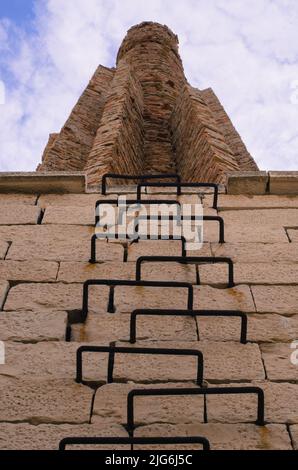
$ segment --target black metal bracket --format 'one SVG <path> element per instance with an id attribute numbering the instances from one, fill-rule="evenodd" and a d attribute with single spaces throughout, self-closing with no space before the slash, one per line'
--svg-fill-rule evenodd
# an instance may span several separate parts
<path id="1" fill-rule="evenodd" d="M 203 450 L 207 451 L 210 450 L 210 445 L 209 440 L 205 438 L 200 436 L 188 436 L 186 437 L 68 437 L 61 440 L 59 444 L 59 451 L 65 451 L 67 446 L 76 445 L 130 445 L 132 451 L 134 445 L 163 445 L 196 444 L 202 444 Z"/>
<path id="2" fill-rule="evenodd" d="M 197 264 L 202 263 L 213 264 L 217 264 L 224 263 L 228 265 L 228 287 L 234 287 L 234 268 L 232 259 L 225 257 L 210 257 L 188 256 L 184 257 L 176 256 L 142 256 L 137 259 L 136 264 L 136 280 L 141 280 L 141 269 L 142 263 L 147 262 L 153 263 L 156 262 L 174 262 L 184 264 Z"/>
<path id="3" fill-rule="evenodd" d="M 95 285 L 104 285 L 109 286 L 109 298 L 107 311 L 110 313 L 115 313 L 114 298 L 114 291 L 116 286 L 131 286 L 154 287 L 187 288 L 188 290 L 187 310 L 193 310 L 193 286 L 189 283 L 185 282 L 167 281 L 144 281 L 124 280 L 120 280 L 102 279 L 98 280 L 92 279 L 84 282 L 83 287 L 82 315 L 82 322 L 86 321 L 88 315 L 89 293 L 89 287 Z"/>
<path id="4" fill-rule="evenodd" d="M 247 315 L 244 313 L 239 311 L 219 310 L 178 310 L 156 309 L 136 309 L 131 313 L 130 320 L 130 343 L 132 344 L 136 343 L 137 330 L 137 316 L 179 316 L 202 317 L 237 317 L 241 318 L 241 326 L 240 341 L 243 345 L 247 343 Z"/>
<path id="5" fill-rule="evenodd" d="M 164 188 L 168 187 L 172 187 L 176 188 L 181 191 L 181 188 L 194 188 L 207 187 L 214 188 L 213 208 L 217 210 L 218 208 L 218 194 L 219 188 L 218 184 L 214 183 L 192 183 L 194 182 L 187 183 L 175 182 L 177 183 L 155 182 L 157 183 L 151 182 L 147 182 L 149 183 L 142 183 L 138 184 L 137 189 L 137 199 L 141 201 L 141 198 L 142 188 L 149 187 L 164 187 Z"/>
<path id="6" fill-rule="evenodd" d="M 204 364 L 203 355 L 201 351 L 189 349 L 158 348 L 144 348 L 122 347 L 117 347 L 113 345 L 108 346 L 82 346 L 77 350 L 76 361 L 76 383 L 84 383 L 83 378 L 83 352 L 105 353 L 109 353 L 107 377 L 107 383 L 113 383 L 113 375 L 115 356 L 116 353 L 127 354 L 162 355 L 183 356 L 192 356 L 197 357 L 198 361 L 197 366 L 196 384 L 202 387 L 203 380 Z"/>
<path id="7" fill-rule="evenodd" d="M 178 184 L 182 181 L 179 175 L 173 173 L 171 174 L 162 174 L 134 175 L 124 175 L 112 173 L 108 173 L 102 176 L 102 195 L 106 195 L 106 188 L 107 184 L 106 183 L 108 178 L 112 179 L 135 180 L 144 181 L 151 179 L 176 179 Z M 178 187 L 177 190 L 177 195 L 181 194 L 181 189 L 180 191 Z"/>
<path id="8" fill-rule="evenodd" d="M 135 428 L 134 419 L 134 396 L 171 396 L 202 395 L 205 397 L 207 395 L 220 395 L 243 394 L 254 394 L 258 396 L 257 415 L 256 425 L 264 426 L 264 391 L 259 387 L 248 386 L 246 387 L 225 387 L 203 388 L 180 388 L 158 389 L 134 389 L 129 392 L 127 398 L 127 430 L 130 436 L 132 436 Z M 204 423 L 208 422 L 206 401 L 205 400 L 204 419 Z"/>

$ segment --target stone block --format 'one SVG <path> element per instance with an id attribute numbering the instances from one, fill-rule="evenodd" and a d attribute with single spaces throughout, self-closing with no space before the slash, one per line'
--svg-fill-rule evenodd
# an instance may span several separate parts
<path id="1" fill-rule="evenodd" d="M 154 424 L 140 427 L 135 430 L 135 437 L 153 436 L 165 436 L 169 437 L 182 436 L 202 436 L 207 438 L 210 443 L 211 450 L 292 450 L 289 435 L 285 426 L 281 425 L 274 425 L 270 424 L 263 427 L 257 426 L 253 424 L 231 424 L 211 423 L 203 424 L 194 422 L 193 424 L 174 425 L 172 424 Z M 155 450 L 162 449 L 161 447 L 154 446 Z M 135 450 L 140 450 L 140 445 Z"/>
<path id="2" fill-rule="evenodd" d="M 24 421 L 36 425 L 43 423 L 64 424 L 64 423 L 75 424 L 89 423 L 93 390 L 83 385 L 77 384 L 71 380 L 43 380 L 39 379 L 27 381 L 28 380 L 11 380 L 9 385 L 0 388 L 0 422 L 18 423 Z"/>
<path id="3" fill-rule="evenodd" d="M 241 226 L 243 230 L 252 227 L 257 231 L 261 226 L 269 232 L 269 229 L 275 227 L 275 229 L 286 226 L 298 225 L 298 209 L 294 208 L 285 208 L 283 209 L 264 209 L 246 210 L 236 211 L 238 210 L 225 211 L 220 214 L 223 218 L 227 226 L 230 226 L 232 229 L 237 230 L 237 226 Z"/>
<path id="4" fill-rule="evenodd" d="M 179 317 L 153 316 L 139 316 L 137 320 L 137 340 L 147 340 L 151 341 L 154 339 L 162 341 L 197 341 L 197 336 L 195 320 L 190 317 Z M 72 340 L 82 342 L 102 342 L 107 340 L 112 341 L 129 341 L 130 319 L 129 315 L 113 314 L 89 314 L 85 324 L 76 324 L 72 326 Z"/>
<path id="5" fill-rule="evenodd" d="M 265 376 L 260 351 L 258 345 L 254 344 L 249 344 L 243 345 L 239 343 L 202 341 L 198 342 L 182 342 L 168 341 L 166 345 L 159 341 L 146 342 L 138 341 L 133 347 L 163 347 L 179 349 L 192 349 L 202 351 L 204 358 L 204 379 L 213 382 L 224 381 L 241 382 L 239 381 L 262 380 Z M 114 377 L 119 381 L 130 380 L 136 383 L 144 383 L 196 381 L 196 375 L 197 359 L 185 356 L 162 356 L 133 354 L 131 355 L 121 355 L 115 360 Z M 116 344 L 120 346 L 121 342 Z"/>
<path id="6" fill-rule="evenodd" d="M 68 283 L 79 282 L 81 283 L 89 279 L 112 279 L 131 280 L 135 279 L 135 266 L 131 263 L 123 263 L 122 260 L 119 262 L 108 262 L 92 264 L 88 262 L 83 263 L 77 262 L 61 262 L 58 277 L 58 281 Z M 121 245 L 109 244 L 109 246 L 114 254 L 118 252 L 120 258 L 120 254 L 123 249 Z"/>
<path id="7" fill-rule="evenodd" d="M 185 399 L 185 396 L 160 397 L 156 396 L 148 397 L 136 397 L 134 409 L 135 411 L 135 425 L 142 425 L 158 422 L 181 423 L 203 422 L 203 397 L 199 396 L 190 396 Z M 132 389 L 166 388 L 196 387 L 192 383 L 176 384 L 178 383 L 156 384 L 137 384 L 133 383 L 127 384 L 120 384 L 114 383 L 103 386 L 96 390 L 92 419 L 92 423 L 96 424 L 98 420 L 109 418 L 124 425 L 127 423 L 127 395 Z"/>
<path id="8" fill-rule="evenodd" d="M 50 206 L 60 206 L 67 207 L 69 206 L 74 207 L 93 208 L 93 213 L 95 213 L 95 205 L 98 200 L 113 200 L 117 200 L 118 196 L 117 194 L 110 194 L 106 196 L 99 193 L 72 194 L 63 193 L 65 194 L 41 194 L 38 200 L 38 205 L 44 209 Z"/>
<path id="9" fill-rule="evenodd" d="M 0 197 L 1 205 L 11 205 L 9 204 L 17 205 L 24 204 L 35 205 L 37 200 L 38 196 L 37 194 L 15 193 L 0 193 Z M 0 177 L 1 179 L 1 174 Z"/>
<path id="10" fill-rule="evenodd" d="M 67 321 L 67 312 L 48 312 L 50 311 L 26 312 L 19 311 L 17 312 L 5 312 L 0 315 L 0 340 L 5 341 L 11 341 L 29 343 L 33 343 L 41 341 L 64 341 Z"/>
<path id="11" fill-rule="evenodd" d="M 237 172 L 228 174 L 226 183 L 227 187 L 227 194 L 241 194 L 262 195 L 266 193 L 268 181 L 268 177 L 267 172 L 263 171 L 250 171 L 246 172 Z"/>
<path id="12" fill-rule="evenodd" d="M 194 286 L 194 309 L 201 309 L 212 310 L 216 309 L 225 310 L 238 310 L 249 313 L 250 312 L 255 312 L 255 307 L 252 295 L 249 286 L 241 285 L 231 288 L 220 289 L 209 286 Z"/>
<path id="13" fill-rule="evenodd" d="M 219 216 L 221 211 L 239 210 L 272 209 L 298 208 L 298 197 L 294 195 L 285 195 L 281 196 L 273 195 L 226 195 L 223 194 L 219 196 L 218 206 L 219 210 Z M 211 207 L 213 203 L 213 197 L 208 195 L 204 199 L 204 207 Z"/>
<path id="14" fill-rule="evenodd" d="M 178 263 L 153 263 L 147 262 L 142 264 L 142 280 L 171 281 L 184 282 L 188 282 L 192 284 L 196 284 L 197 282 L 196 265 L 182 265 Z"/>
<path id="15" fill-rule="evenodd" d="M 37 224 L 41 211 L 37 206 L 33 206 L 26 204 L 12 204 L 8 205 L 0 205 L 0 225 L 27 225 Z"/>
<path id="16" fill-rule="evenodd" d="M 133 261 L 137 260 L 141 256 L 181 256 L 182 252 L 181 241 L 177 240 L 170 241 L 162 240 L 149 240 L 147 241 L 139 241 L 138 243 L 134 243 L 128 246 L 128 261 Z M 210 243 L 204 243 L 201 249 L 194 252 L 187 253 L 191 256 L 211 256 Z"/>
<path id="17" fill-rule="evenodd" d="M 287 381 L 289 382 L 294 381 L 298 382 L 298 367 L 291 362 L 291 356 L 294 352 L 295 349 L 291 348 L 291 343 L 287 343 L 283 344 L 279 343 L 273 344 L 265 344 L 261 345 L 261 350 L 265 368 L 268 379 L 272 381 Z"/>
<path id="18" fill-rule="evenodd" d="M 0 192 L 7 193 L 15 192 L 36 194 L 56 192 L 63 193 L 85 193 L 85 177 L 84 173 L 78 172 L 70 172 L 66 171 L 58 172 L 50 171 L 52 172 L 3 172 L 0 176 Z"/>
<path id="19" fill-rule="evenodd" d="M 16 424 L 12 423 L 0 423 L 0 449 L 5 450 L 58 450 L 60 441 L 67 437 L 128 437 L 127 431 L 120 425 L 106 420 L 96 425 L 82 424 L 77 424 L 73 425 L 69 424 L 39 424 L 38 426 L 25 423 Z M 111 446 L 100 446 L 73 446 L 66 448 L 73 450 L 108 450 L 130 450 L 130 446 L 109 445 Z"/>
<path id="20" fill-rule="evenodd" d="M 90 226 L 95 224 L 95 210 L 93 206 L 69 206 L 51 205 L 46 208 L 42 223 L 44 224 L 75 225 L 90 225 Z"/>
<path id="21" fill-rule="evenodd" d="M 288 317 L 272 314 L 254 314 L 248 315 L 248 328 L 247 333 L 248 341 L 260 343 L 288 342 L 294 339 L 298 330 L 298 316 Z M 197 322 L 200 340 L 223 341 L 239 341 L 240 337 L 240 318 L 214 317 L 197 317 Z"/>
<path id="22" fill-rule="evenodd" d="M 298 243 L 298 228 L 294 229 L 287 229 L 287 232 L 290 239 L 292 243 Z M 297 248 L 295 251 L 297 252 Z M 294 249 L 296 248 L 294 247 L 293 247 Z"/>
<path id="23" fill-rule="evenodd" d="M 222 245 L 212 243 L 211 248 L 213 256 L 217 256 L 230 257 L 234 262 L 245 263 L 270 263 L 273 270 L 275 262 L 288 263 L 298 263 L 298 251 L 295 246 L 289 243 L 226 243 Z"/>
<path id="24" fill-rule="evenodd" d="M 15 281 L 47 282 L 51 281 L 55 281 L 58 271 L 58 263 L 54 262 L 38 261 L 18 261 L 6 260 L 4 261 L 0 261 L 0 281 L 4 280 Z"/>
<path id="25" fill-rule="evenodd" d="M 298 195 L 298 171 L 269 171 L 269 190 L 270 194 L 293 194 Z"/>
<path id="26" fill-rule="evenodd" d="M 256 311 L 262 313 L 277 313 L 285 315 L 289 315 L 293 314 L 298 313 L 298 290 L 297 286 L 281 286 L 277 285 L 275 286 L 252 286 L 251 288 L 254 299 L 256 306 Z"/>

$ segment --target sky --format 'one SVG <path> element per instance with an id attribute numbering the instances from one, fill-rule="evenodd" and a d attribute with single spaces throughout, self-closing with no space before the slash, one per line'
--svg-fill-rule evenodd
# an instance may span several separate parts
<path id="1" fill-rule="evenodd" d="M 117 51 L 126 32 L 131 26 L 143 21 L 156 21 L 167 25 L 179 36 L 180 50 L 187 78 L 192 85 L 201 89 L 212 87 L 230 116 L 234 124 L 261 170 L 298 170 L 298 0 L 68 0 L 0 0 L 0 171 L 31 171 L 36 169 L 50 133 L 59 131 L 98 65 L 114 66 Z"/>

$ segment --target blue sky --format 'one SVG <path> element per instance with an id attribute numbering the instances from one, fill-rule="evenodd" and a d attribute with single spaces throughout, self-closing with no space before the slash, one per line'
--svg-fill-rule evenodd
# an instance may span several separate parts
<path id="1" fill-rule="evenodd" d="M 113 66 L 117 50 L 128 28 L 142 21 L 151 20 L 166 24 L 179 36 L 181 56 L 184 64 L 186 76 L 192 85 L 202 89 L 211 86 L 217 94 L 261 169 L 298 169 L 298 32 L 298 0 L 150 0 L 51 0 L 0 0 L 0 171 L 33 171 L 39 162 L 50 132 L 58 132 L 98 64 Z"/>

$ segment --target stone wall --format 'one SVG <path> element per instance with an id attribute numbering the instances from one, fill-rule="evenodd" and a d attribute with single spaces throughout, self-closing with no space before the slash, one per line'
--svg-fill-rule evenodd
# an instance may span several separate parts
<path id="1" fill-rule="evenodd" d="M 87 181 L 90 186 L 98 184 L 102 175 L 110 171 L 123 174 L 140 174 L 143 170 L 143 143 L 144 139 L 143 118 L 143 96 L 141 87 L 139 82 L 134 76 L 129 65 L 123 59 L 118 65 L 107 99 L 102 119 L 95 138 L 93 147 L 90 153 L 88 163 L 86 168 L 87 174 Z"/>
<path id="2" fill-rule="evenodd" d="M 181 92 L 173 112 L 170 123 L 172 131 L 173 141 L 176 155 L 177 169 L 183 180 L 190 181 L 215 181 L 220 182 L 224 181 L 226 170 L 238 171 L 238 165 L 231 150 L 227 145 L 217 125 L 207 104 L 203 99 L 199 90 L 195 89 L 186 84 Z"/>
<path id="3" fill-rule="evenodd" d="M 92 147 L 93 142 L 102 114 L 108 89 L 114 74 L 114 70 L 99 66 L 87 87 L 76 104 L 64 126 L 59 134 L 53 134 L 45 150 L 42 160 L 42 164 L 38 166 L 38 171 L 77 170 L 84 170 L 88 155 Z"/>

